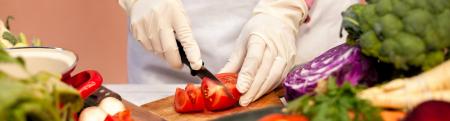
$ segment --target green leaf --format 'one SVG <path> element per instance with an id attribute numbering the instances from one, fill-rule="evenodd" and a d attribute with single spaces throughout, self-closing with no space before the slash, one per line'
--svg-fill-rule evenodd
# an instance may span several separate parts
<path id="1" fill-rule="evenodd" d="M 351 120 L 348 114 L 350 110 L 354 113 L 355 117 L 353 120 L 358 121 L 381 121 L 379 114 L 379 110 L 371 105 L 367 101 L 357 98 L 356 95 L 358 92 L 360 87 L 352 86 L 348 81 L 344 81 L 344 84 L 339 88 L 334 77 L 330 77 L 327 82 L 327 91 L 322 93 L 318 93 L 314 95 L 310 94 L 305 95 L 288 103 L 286 108 L 288 112 L 293 113 L 298 113 L 303 114 L 313 121 L 349 121 Z"/>
<path id="2" fill-rule="evenodd" d="M 327 89 L 331 91 L 332 90 L 336 90 L 338 88 L 334 77 L 329 77 L 327 83 Z"/>
<path id="3" fill-rule="evenodd" d="M 46 121 L 50 121 L 63 120 L 72 121 L 73 114 L 81 110 L 83 106 L 83 101 L 77 90 L 59 80 L 60 77 L 47 72 L 42 72 L 28 77 L 16 78 L 9 75 L 4 72 L 9 70 L 0 70 L 0 113 L 0 120 L 22 121 L 29 120 Z M 24 67 L 24 61 L 21 57 L 16 58 L 9 55 L 4 49 L 0 49 L 0 63 L 20 64 Z"/>
<path id="4" fill-rule="evenodd" d="M 18 43 L 18 40 L 12 33 L 8 32 L 4 32 L 2 36 L 5 40 L 8 40 L 12 45 L 16 45 L 14 44 Z"/>
<path id="5" fill-rule="evenodd" d="M 9 55 L 4 49 L 0 49 L 0 63 L 16 63 L 23 67 L 24 69 L 25 67 L 25 63 L 23 59 L 24 58 L 19 57 L 15 58 Z"/>

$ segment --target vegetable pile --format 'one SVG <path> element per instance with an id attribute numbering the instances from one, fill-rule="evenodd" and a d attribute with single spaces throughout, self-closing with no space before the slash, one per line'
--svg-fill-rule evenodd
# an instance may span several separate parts
<path id="1" fill-rule="evenodd" d="M 368 101 L 361 99 L 357 98 L 356 95 L 359 89 L 347 82 L 346 82 L 340 87 L 336 84 L 336 80 L 332 77 L 327 80 L 327 91 L 322 93 L 317 93 L 316 95 L 308 94 L 289 102 L 285 110 L 290 113 L 299 113 L 308 117 L 312 121 L 348 121 L 352 120 L 363 121 L 380 121 L 381 119 L 379 109 L 372 106 Z"/>
<path id="2" fill-rule="evenodd" d="M 359 48 L 345 44 L 342 44 L 327 51 L 318 57 L 307 63 L 296 67 L 290 72 L 288 74 L 283 83 L 286 90 L 286 99 L 291 100 L 310 92 L 313 92 L 322 80 L 324 80 L 330 76 L 336 77 L 338 85 L 344 84 L 344 80 L 348 80 L 352 85 L 361 84 L 359 83 L 372 85 L 377 79 L 377 73 L 373 68 L 368 60 L 363 57 L 361 53 Z"/>
<path id="3" fill-rule="evenodd" d="M 445 62 L 450 56 L 449 50 L 450 44 L 450 0 L 371 0 L 366 4 L 354 4 L 343 13 L 343 27 L 349 33 L 346 44 L 331 49 L 308 63 L 295 67 L 288 75 L 283 83 L 286 90 L 286 96 L 288 100 L 296 99 L 288 103 L 286 110 L 291 113 L 296 113 L 307 116 L 310 120 L 317 121 L 336 120 L 340 121 L 357 120 L 381 120 L 378 108 L 410 109 L 421 110 L 419 105 L 431 100 L 450 102 L 448 96 L 450 92 L 450 61 Z M 383 81 L 390 81 L 384 84 L 360 91 L 356 85 L 364 84 L 372 86 Z M 399 113 L 390 118 L 394 119 L 403 118 L 405 114 Z M 414 117 L 412 112 L 406 117 Z M 445 119 L 437 117 L 437 121 Z M 387 114 L 384 110 L 380 115 Z M 326 85 L 326 90 L 320 89 Z M 448 110 L 448 106 L 443 109 L 439 110 Z M 335 76 L 336 80 L 330 79 Z"/>
<path id="4" fill-rule="evenodd" d="M 109 121 L 132 121 L 130 111 L 126 109 L 122 102 L 114 97 L 120 96 L 101 87 L 103 80 L 100 74 L 94 70 L 86 70 L 71 77 L 70 74 L 71 71 L 67 72 L 62 77 L 54 75 L 54 73 L 40 72 L 35 74 L 26 68 L 30 69 L 34 67 L 26 65 L 23 58 L 19 57 L 15 58 L 8 54 L 4 48 L 24 47 L 29 46 L 28 41 L 23 33 L 16 36 L 9 32 L 9 24 L 11 17 L 6 20 L 6 27 L 0 20 L 0 113 L 0 121 L 98 121 L 102 120 Z M 86 107 L 96 102 L 101 99 L 99 106 L 88 107 L 81 112 L 79 112 L 83 107 L 83 101 Z M 40 46 L 40 39 L 33 39 L 31 46 Z M 78 112 L 80 115 L 76 116 Z"/>
<path id="5" fill-rule="evenodd" d="M 21 58 L 14 58 L 12 57 L 2 49 L 0 49 L 0 113 L 0 120 L 5 121 L 25 121 L 29 120 L 38 121 L 74 121 L 73 115 L 81 109 L 83 105 L 83 101 L 77 90 L 67 85 L 60 81 L 58 76 L 55 76 L 49 73 L 42 72 L 35 75 L 29 75 L 25 77 L 16 77 L 9 74 L 10 70 L 5 70 L 5 66 L 20 66 L 19 69 L 23 69 L 26 73 L 25 65 Z"/>
<path id="6" fill-rule="evenodd" d="M 8 17 L 6 20 L 6 25 L 3 25 L 3 22 L 0 21 L 0 47 L 5 48 L 17 47 L 36 46 L 41 46 L 41 40 L 38 38 L 34 38 L 31 40 L 31 44 L 29 44 L 27 38 L 24 33 L 20 33 L 16 36 L 12 33 L 9 31 L 10 27 L 9 23 L 13 18 L 12 16 L 8 16 Z"/>
<path id="7" fill-rule="evenodd" d="M 343 27 L 349 32 L 348 39 L 348 43 L 359 45 L 363 53 L 368 56 L 374 57 L 383 62 L 391 64 L 398 70 L 412 70 L 414 69 L 423 71 L 431 68 L 441 63 L 448 58 L 448 49 L 450 46 L 450 0 L 370 0 L 367 5 L 357 4 L 351 6 L 348 10 L 343 13 L 344 18 Z"/>
<path id="8" fill-rule="evenodd" d="M 223 73 L 221 74 L 216 74 L 216 76 L 229 90 L 233 97 L 228 97 L 224 91 L 222 86 L 220 86 L 213 82 L 208 78 L 204 78 L 202 81 L 201 87 L 197 87 L 192 84 L 187 84 L 186 89 L 177 88 L 174 100 L 174 105 L 175 111 L 181 113 L 200 112 L 205 110 L 213 111 L 217 111 L 227 109 L 232 107 L 236 105 L 241 95 L 236 88 L 236 84 L 237 74 L 231 73 Z"/>

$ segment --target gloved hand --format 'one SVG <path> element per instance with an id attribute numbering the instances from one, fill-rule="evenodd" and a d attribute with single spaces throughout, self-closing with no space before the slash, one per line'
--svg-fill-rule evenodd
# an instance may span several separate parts
<path id="1" fill-rule="evenodd" d="M 240 35 L 237 40 L 237 47 L 220 73 L 230 72 L 233 73 L 238 73 L 237 88 L 239 92 L 243 93 L 239 101 L 241 106 L 245 106 L 261 97 L 261 96 L 274 89 L 282 82 L 282 80 L 294 64 L 296 51 L 295 44 L 296 37 L 300 24 L 303 23 L 307 16 L 308 11 L 306 2 L 302 0 L 261 0 L 253 11 L 253 16 L 247 23 L 242 30 Z"/>
<path id="2" fill-rule="evenodd" d="M 183 48 L 192 68 L 192 69 L 196 70 L 200 69 L 203 63 L 201 59 L 200 50 L 197 43 L 194 39 L 188 18 L 185 13 L 180 0 L 119 0 L 119 3 L 124 10 L 128 13 L 131 19 L 131 31 L 136 39 L 148 50 L 156 54 L 167 61 L 171 66 L 178 69 L 182 67 L 183 65 L 181 61 L 176 42 L 176 38 L 182 44 Z"/>

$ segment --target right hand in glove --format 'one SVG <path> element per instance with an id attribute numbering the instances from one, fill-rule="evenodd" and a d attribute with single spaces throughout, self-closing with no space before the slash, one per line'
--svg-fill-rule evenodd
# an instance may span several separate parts
<path id="1" fill-rule="evenodd" d="M 131 31 L 136 39 L 148 50 L 159 56 L 165 60 L 174 68 L 180 69 L 183 65 L 179 54 L 178 49 L 183 49 L 191 65 L 192 69 L 196 70 L 200 69 L 203 63 L 201 59 L 200 50 L 193 36 L 188 18 L 182 6 L 182 2 L 179 0 L 119 0 L 119 3 L 124 10 L 128 13 L 131 19 Z M 184 48 L 178 48 L 176 43 L 177 39 Z"/>
<path id="2" fill-rule="evenodd" d="M 260 1 L 253 11 L 253 15 L 243 28 L 240 35 L 236 41 L 237 47 L 229 59 L 228 63 L 223 67 L 219 73 L 238 73 L 239 75 L 237 81 L 236 87 L 242 95 L 238 103 L 242 106 L 247 106 L 275 88 L 280 84 L 294 64 L 296 51 L 295 43 L 299 27 L 306 20 L 308 11 L 306 2 L 302 0 L 260 0 Z"/>

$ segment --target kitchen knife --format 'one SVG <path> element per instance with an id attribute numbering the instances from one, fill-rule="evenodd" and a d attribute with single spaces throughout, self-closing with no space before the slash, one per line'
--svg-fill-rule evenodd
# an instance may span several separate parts
<path id="1" fill-rule="evenodd" d="M 182 63 L 188 66 L 191 72 L 192 77 L 193 76 L 196 76 L 200 78 L 201 80 L 206 77 L 207 78 L 208 78 L 212 81 L 218 85 L 224 87 L 221 89 L 223 89 L 227 96 L 234 99 L 234 96 L 231 94 L 229 89 L 216 77 L 206 68 L 202 65 L 202 66 L 199 70 L 195 70 L 191 67 L 184 50 L 183 51 L 183 47 L 179 41 L 177 39 L 177 44 L 180 56 Z"/>

